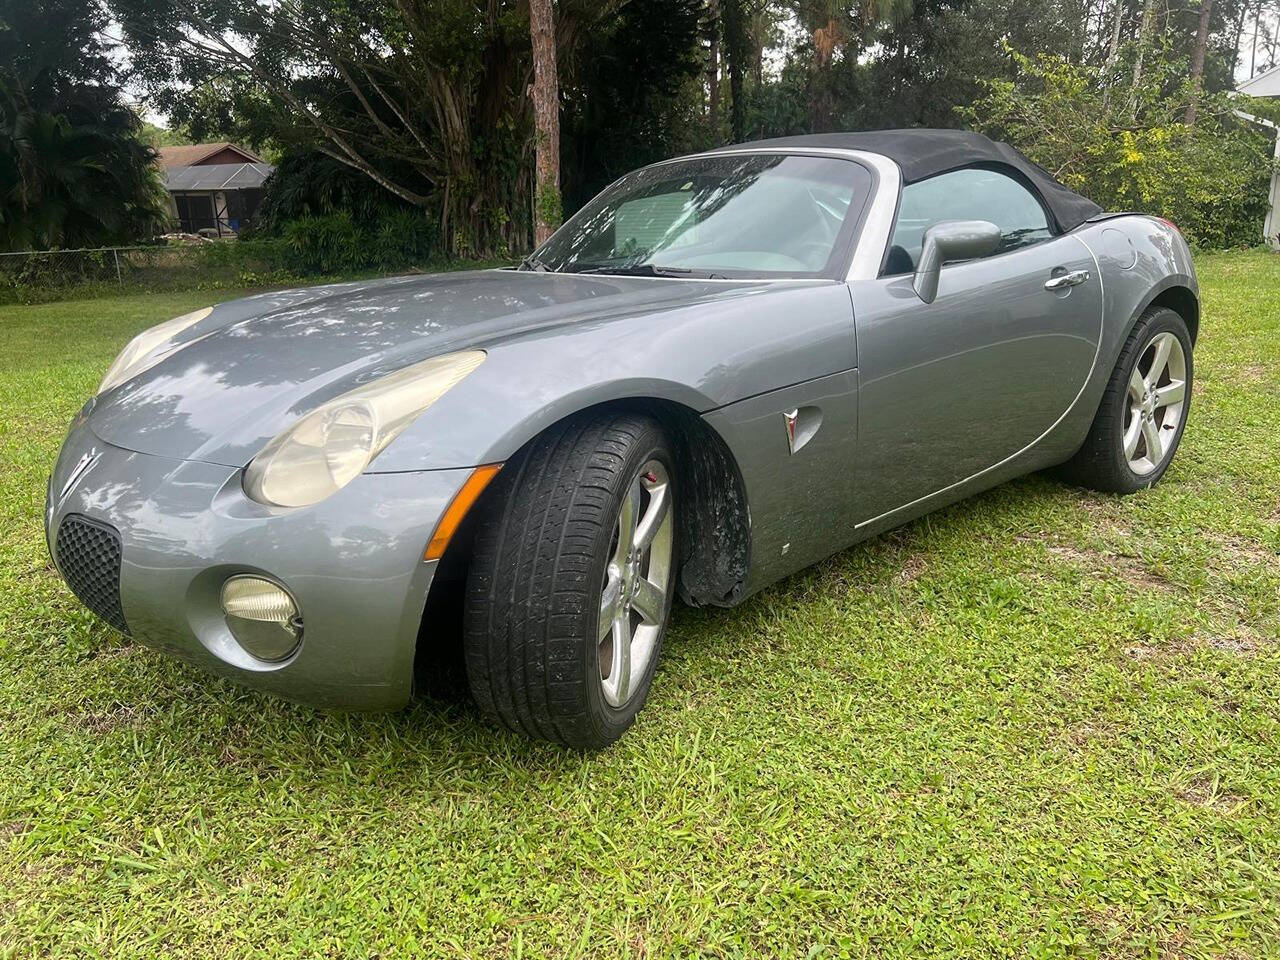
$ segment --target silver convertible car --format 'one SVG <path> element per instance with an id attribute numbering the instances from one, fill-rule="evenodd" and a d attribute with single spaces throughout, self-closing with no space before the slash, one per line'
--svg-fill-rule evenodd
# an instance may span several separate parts
<path id="1" fill-rule="evenodd" d="M 426 652 L 454 645 L 480 710 L 509 729 L 581 749 L 607 746 L 627 729 L 648 696 L 675 595 L 691 605 L 730 605 L 839 549 L 1018 475 L 1053 467 L 1077 484 L 1122 493 L 1150 486 L 1167 470 L 1187 421 L 1200 306 L 1189 248 L 1173 224 L 1141 214 L 1106 214 L 1007 146 L 968 132 L 913 130 L 797 137 L 735 146 L 655 164 L 622 177 L 588 204 L 517 268 L 395 278 L 268 293 L 193 312 L 141 333 L 125 347 L 72 425 L 48 485 L 47 534 L 54 562 L 76 596 L 119 631 L 262 689 L 324 706 L 395 709 L 410 698 Z"/>

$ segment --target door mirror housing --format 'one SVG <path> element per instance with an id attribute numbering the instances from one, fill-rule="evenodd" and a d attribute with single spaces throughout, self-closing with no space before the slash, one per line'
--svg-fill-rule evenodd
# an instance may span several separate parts
<path id="1" fill-rule="evenodd" d="M 1001 239 L 1001 230 L 994 223 L 982 220 L 955 220 L 936 223 L 925 231 L 920 259 L 913 278 L 913 288 L 923 303 L 932 303 L 937 295 L 940 270 L 945 263 L 984 257 L 996 249 Z"/>

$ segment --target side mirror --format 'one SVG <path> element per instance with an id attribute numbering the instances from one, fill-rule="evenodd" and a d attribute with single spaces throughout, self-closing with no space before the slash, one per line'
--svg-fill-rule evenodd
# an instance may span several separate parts
<path id="1" fill-rule="evenodd" d="M 992 222 L 980 220 L 957 221 L 959 220 L 937 222 L 925 231 L 920 259 L 913 280 L 914 290 L 923 302 L 932 303 L 937 296 L 940 268 L 947 262 L 979 258 L 987 255 L 996 249 L 1001 239 L 1001 230 Z"/>

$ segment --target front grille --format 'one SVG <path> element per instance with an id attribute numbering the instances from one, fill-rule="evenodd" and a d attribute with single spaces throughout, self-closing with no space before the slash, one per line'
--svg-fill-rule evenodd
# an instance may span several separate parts
<path id="1" fill-rule="evenodd" d="M 120 603 L 121 544 L 117 531 L 109 525 L 78 515 L 69 515 L 60 524 L 56 539 L 56 556 L 59 568 L 71 590 L 87 607 L 119 631 L 129 633 Z"/>

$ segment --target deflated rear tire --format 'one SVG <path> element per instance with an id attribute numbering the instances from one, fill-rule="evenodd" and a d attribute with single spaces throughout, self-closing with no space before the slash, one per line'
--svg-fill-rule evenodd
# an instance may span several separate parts
<path id="1" fill-rule="evenodd" d="M 598 749 L 615 742 L 630 726 L 647 698 L 670 612 L 674 584 L 677 493 L 674 459 L 658 423 L 641 415 L 615 414 L 574 418 L 547 431 L 502 470 L 482 505 L 467 583 L 464 619 L 464 646 L 469 686 L 480 710 L 510 730 L 575 748 Z"/>

